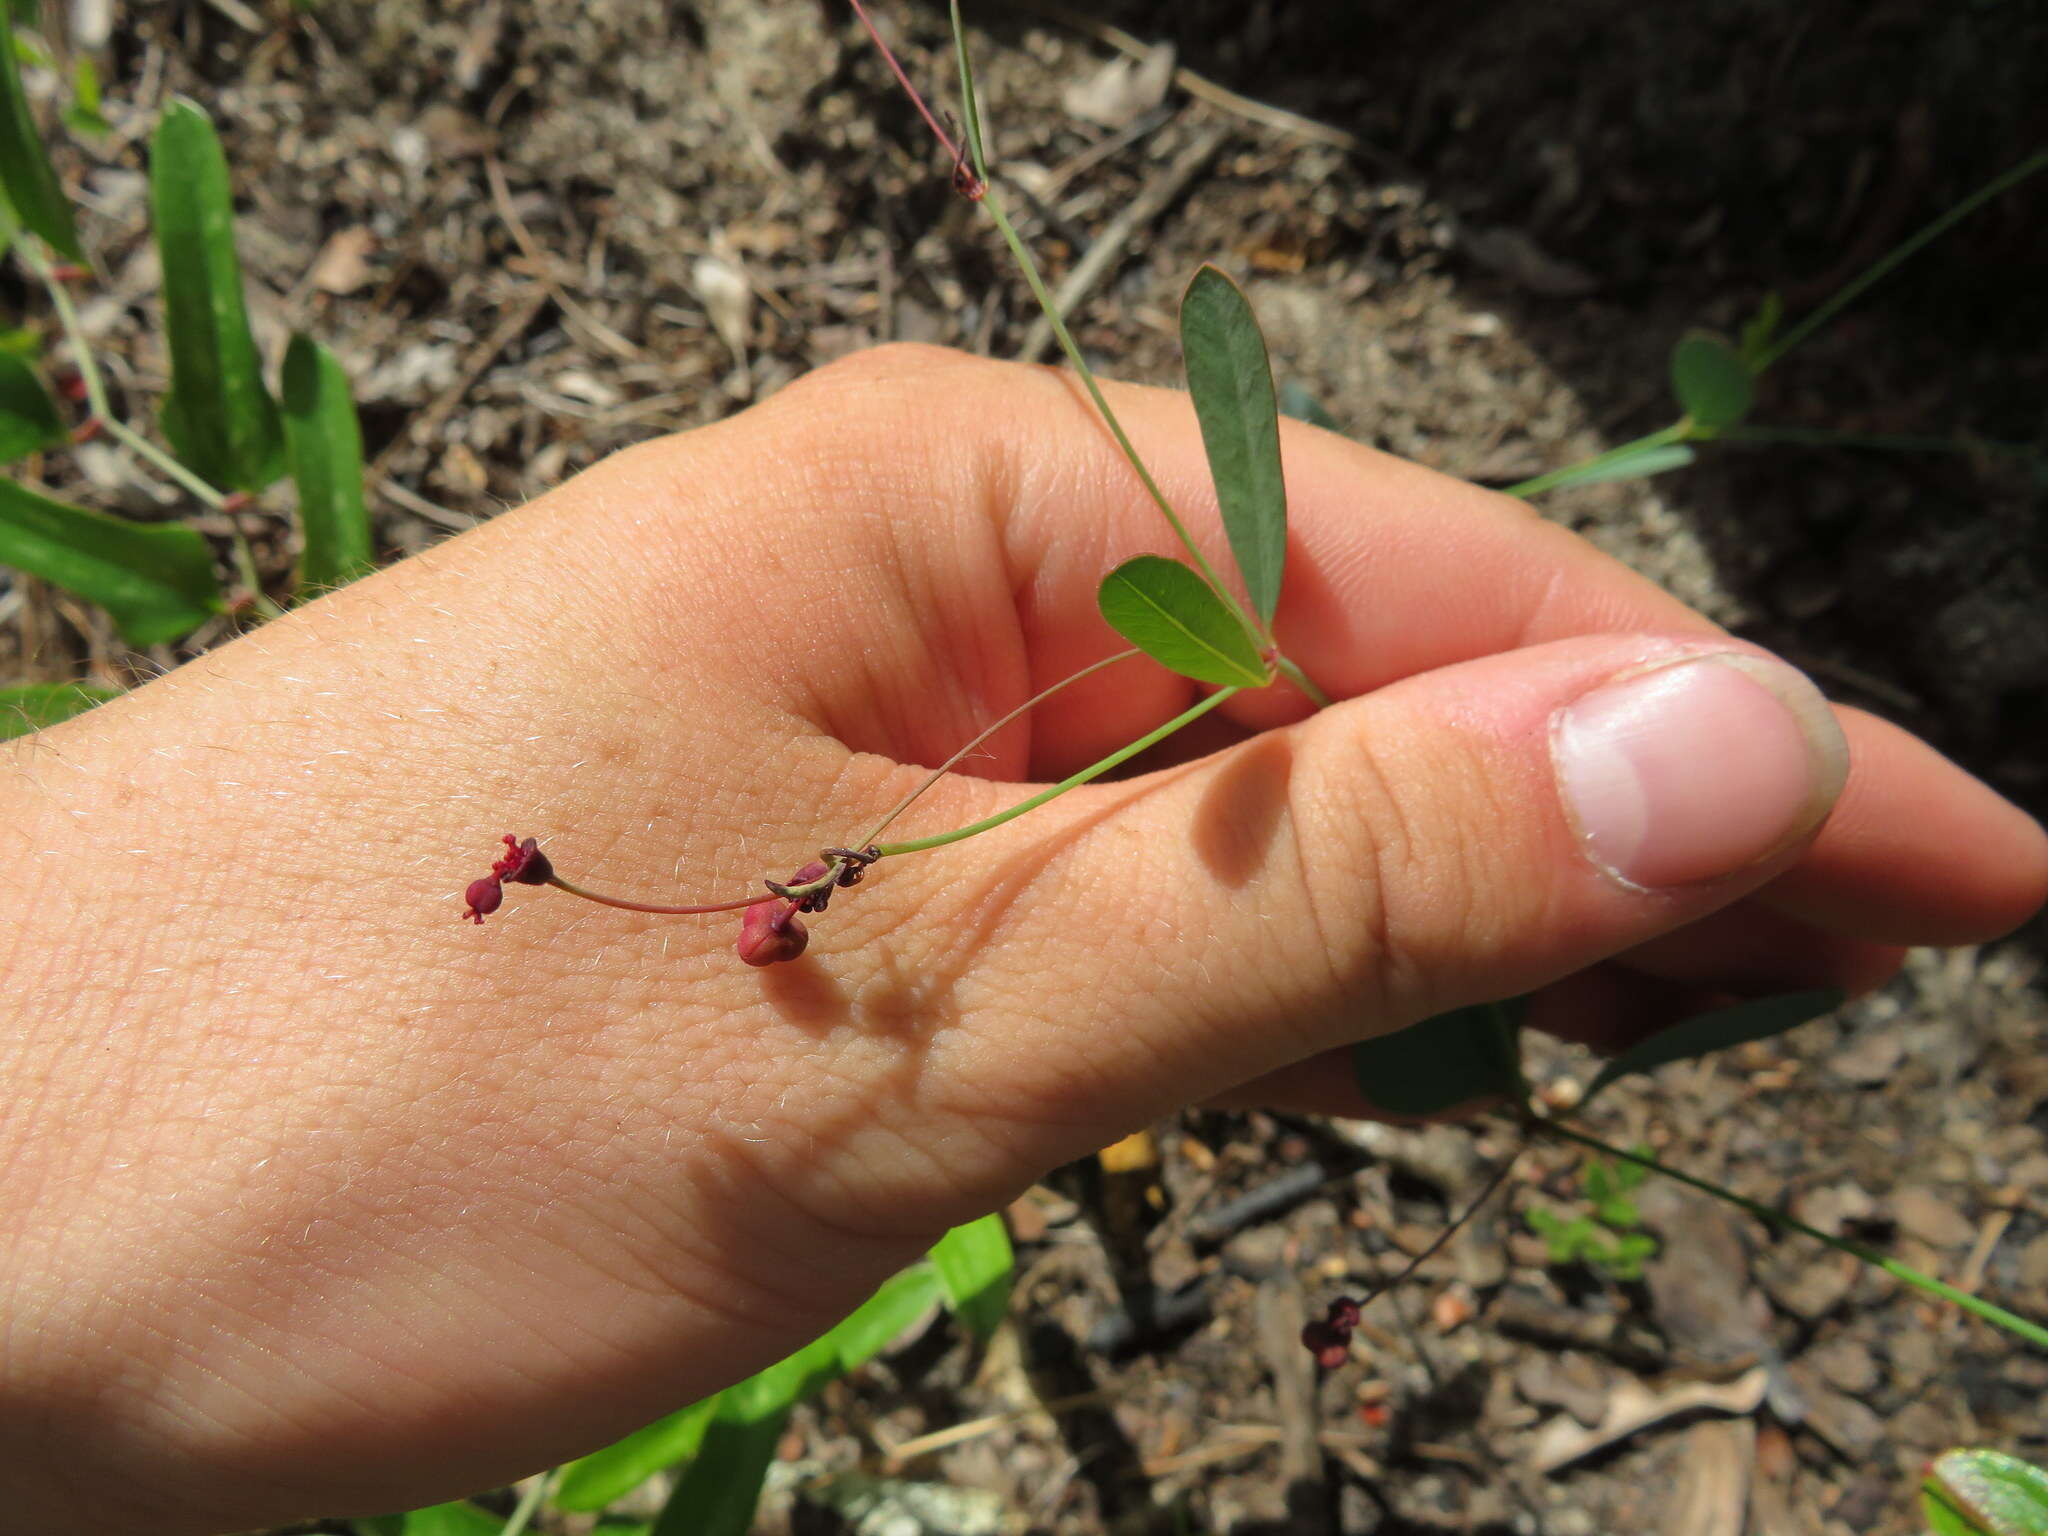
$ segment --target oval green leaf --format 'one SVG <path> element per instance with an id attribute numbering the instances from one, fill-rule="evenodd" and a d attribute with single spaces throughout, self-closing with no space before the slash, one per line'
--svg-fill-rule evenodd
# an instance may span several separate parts
<path id="1" fill-rule="evenodd" d="M 1286 555 L 1286 496 L 1281 462 L 1276 397 L 1266 346 L 1250 304 L 1238 286 L 1214 265 L 1203 265 L 1187 287 L 1179 314 L 1184 366 L 1228 538 L 1253 607 L 1263 622 L 1270 625 L 1276 610 Z"/>
<path id="2" fill-rule="evenodd" d="M 42 497 L 10 481 L 0 480 L 0 562 L 27 571 L 107 610 L 125 642 L 138 648 L 170 640 L 189 632 L 224 607 L 208 546 L 196 531 L 179 524 L 139 524 Z"/>
<path id="3" fill-rule="evenodd" d="M 993 1214 L 948 1232 L 929 1253 L 949 1308 L 976 1334 L 985 1338 L 993 1333 L 1006 1314 L 1014 1265 L 1013 1249 L 1000 1215 Z"/>
<path id="4" fill-rule="evenodd" d="M 1395 1032 L 1356 1043 L 1350 1050 L 1355 1082 L 1369 1103 L 1388 1114 L 1410 1118 L 1435 1114 L 1485 1097 L 1502 1096 L 1518 1101 L 1524 1096 L 1518 1032 L 1527 1000 L 1519 998 L 1468 1006 L 1429 1018 Z"/>
<path id="5" fill-rule="evenodd" d="M 2041 1536 L 2048 1531 L 2048 1472 L 2006 1453 L 1985 1449 L 1957 1449 L 1941 1454 L 1931 1465 L 1922 1484 L 1923 1511 L 1936 1536 Z"/>
<path id="6" fill-rule="evenodd" d="M 466 1499 L 443 1504 L 412 1510 L 400 1517 L 398 1528 L 402 1536 L 499 1536 L 505 1521 Z"/>
<path id="7" fill-rule="evenodd" d="M 68 437 L 55 405 L 33 368 L 18 356 L 0 350 L 0 464 L 11 463 L 42 449 L 63 443 Z"/>
<path id="8" fill-rule="evenodd" d="M 1624 1077 L 1644 1073 L 1673 1062 L 1694 1058 L 1755 1040 L 1770 1038 L 1842 1007 L 1846 995 L 1839 989 L 1825 988 L 1776 995 L 1697 1015 L 1654 1035 L 1606 1063 L 1587 1088 L 1579 1106 L 1581 1110 L 1612 1083 Z"/>
<path id="9" fill-rule="evenodd" d="M 301 590 L 319 591 L 346 584 L 374 567 L 371 532 L 365 504 L 362 439 L 346 373 L 332 353 L 304 334 L 294 336 L 287 351 L 282 376 L 283 413 L 291 473 L 297 488 L 304 547 L 297 579 Z"/>
<path id="10" fill-rule="evenodd" d="M 906 1331 L 942 1299 L 943 1287 L 937 1268 L 929 1263 L 920 1263 L 904 1270 L 884 1282 L 870 1298 L 826 1335 L 835 1352 L 842 1372 L 850 1372 L 862 1366 Z"/>
<path id="11" fill-rule="evenodd" d="M 1120 635 L 1174 671 L 1197 680 L 1223 686 L 1262 687 L 1269 679 L 1257 643 L 1218 595 L 1194 570 L 1178 561 L 1147 554 L 1123 563 L 1104 579 L 1097 596 L 1103 617 Z"/>
<path id="12" fill-rule="evenodd" d="M 210 120 L 199 106 L 181 99 L 166 108 L 153 138 L 150 161 L 151 210 L 161 261 L 172 382 L 162 408 L 163 429 L 182 461 L 218 487 L 259 493 L 283 474 L 285 454 L 277 407 L 264 385 L 244 300 L 242 274 L 233 239 L 233 203 L 227 162 Z"/>
<path id="13" fill-rule="evenodd" d="M 12 43 L 12 8 L 6 0 L 0 0 L 0 30 L 6 31 L 5 46 L 0 48 L 0 186 L 21 222 L 72 261 L 85 260 L 69 204 L 36 131 L 21 78 L 19 61 Z"/>
<path id="14" fill-rule="evenodd" d="M 32 733 L 63 721 L 118 696 L 116 691 L 81 683 L 43 683 L 0 689 L 0 741 Z"/>
<path id="15" fill-rule="evenodd" d="M 1696 436 L 1710 436 L 1740 421 L 1748 412 L 1754 399 L 1754 374 L 1742 352 L 1720 337 L 1704 332 L 1691 332 L 1679 340 L 1670 357 L 1670 382 L 1676 398 L 1691 422 Z"/>

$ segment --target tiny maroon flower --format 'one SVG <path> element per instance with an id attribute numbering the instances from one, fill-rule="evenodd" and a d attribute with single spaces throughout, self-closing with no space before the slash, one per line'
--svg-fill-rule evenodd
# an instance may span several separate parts
<path id="1" fill-rule="evenodd" d="M 1331 1303 L 1325 1318 L 1309 1322 L 1301 1331 L 1301 1342 L 1315 1357 L 1318 1365 L 1326 1369 L 1334 1369 L 1344 1364 L 1349 1357 L 1350 1338 L 1360 1319 L 1360 1305 L 1350 1297 L 1339 1297 Z"/>
<path id="2" fill-rule="evenodd" d="M 771 897 L 749 905 L 745 910 L 736 952 L 750 966 L 762 967 L 798 958 L 805 950 L 808 940 L 807 928 L 796 916 L 796 904 L 780 898 Z"/>
<path id="3" fill-rule="evenodd" d="M 501 905 L 503 898 L 502 886 L 498 878 L 486 876 L 471 882 L 464 893 L 467 909 L 463 915 L 465 919 L 481 924 L 485 916 L 496 911 Z"/>
<path id="4" fill-rule="evenodd" d="M 500 879 L 531 885 L 545 885 L 555 877 L 548 857 L 538 848 L 536 839 L 530 837 L 520 840 L 507 833 L 502 839 L 509 851 L 493 864 L 493 875 Z"/>

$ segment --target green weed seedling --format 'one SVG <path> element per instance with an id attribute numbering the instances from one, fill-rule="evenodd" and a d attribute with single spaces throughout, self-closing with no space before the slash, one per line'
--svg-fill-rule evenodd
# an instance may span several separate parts
<path id="1" fill-rule="evenodd" d="M 1646 1262 L 1657 1250 L 1656 1238 L 1641 1230 L 1641 1217 L 1631 1193 L 1649 1176 L 1640 1163 L 1616 1162 L 1597 1157 L 1587 1160 L 1581 1171 L 1579 1197 L 1572 1214 L 1565 1215 L 1538 1205 L 1523 1211 L 1523 1222 L 1546 1240 L 1550 1262 L 1561 1265 L 1581 1264 L 1619 1282 L 1640 1280 Z"/>
<path id="2" fill-rule="evenodd" d="M 45 382 L 46 364 L 34 333 L 15 332 L 0 353 L 0 464 L 37 466 L 42 456 L 103 435 L 178 487 L 194 507 L 228 516 L 268 504 L 288 479 L 295 492 L 302 553 L 285 601 L 300 600 L 349 581 L 375 564 L 364 496 L 361 437 L 346 375 L 333 355 L 307 334 L 293 336 L 273 396 L 251 335 L 234 241 L 231 176 L 213 125 L 198 105 L 177 100 L 162 112 L 150 144 L 149 182 L 153 232 L 163 272 L 165 342 L 173 376 L 160 410 L 161 444 L 119 416 L 79 320 L 71 289 L 92 277 L 73 212 L 29 115 L 21 63 L 55 70 L 57 62 L 33 33 L 10 29 L 11 46 L 0 47 L 0 244 L 46 292 L 70 359 L 55 395 Z M 147 521 L 61 502 L 12 478 L 0 478 L 0 563 L 42 579 L 106 610 L 123 642 L 138 649 L 179 640 L 224 613 L 260 620 L 283 610 L 262 584 L 247 537 L 233 530 L 222 550 L 185 522 Z M 113 696 L 100 686 L 27 684 L 0 689 L 0 740 L 45 727 Z M 107 128 L 96 72 L 83 57 L 76 62 L 64 122 L 74 134 L 92 140 Z"/>

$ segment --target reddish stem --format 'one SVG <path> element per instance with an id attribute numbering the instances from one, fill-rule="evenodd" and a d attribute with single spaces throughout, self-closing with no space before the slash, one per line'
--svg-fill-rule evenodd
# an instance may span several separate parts
<path id="1" fill-rule="evenodd" d="M 861 0 L 848 0 L 878 50 L 928 126 L 953 160 L 957 172 L 965 164 L 965 152 L 942 127 L 894 54 L 882 38 Z"/>
<path id="2" fill-rule="evenodd" d="M 740 910 L 761 902 L 776 899 L 772 896 L 757 894 L 727 902 L 693 905 L 667 905 L 642 902 L 608 896 L 579 887 L 556 876 L 546 883 L 575 897 L 613 908 L 663 915 L 698 915 Z"/>

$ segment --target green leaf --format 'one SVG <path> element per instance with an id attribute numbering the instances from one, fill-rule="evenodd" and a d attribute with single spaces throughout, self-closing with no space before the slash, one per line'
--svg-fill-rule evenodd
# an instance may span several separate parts
<path id="1" fill-rule="evenodd" d="M 466 1499 L 405 1512 L 400 1529 L 403 1536 L 498 1536 L 505 1522 Z"/>
<path id="2" fill-rule="evenodd" d="M 1643 1233 L 1629 1233 L 1618 1238 L 1613 1244 L 1606 1262 L 1609 1273 L 1618 1280 L 1631 1281 L 1641 1278 L 1647 1261 L 1655 1255 L 1658 1246 L 1655 1238 Z"/>
<path id="3" fill-rule="evenodd" d="M 1119 634 L 1166 666 L 1183 675 L 1214 684 L 1261 688 L 1269 678 L 1257 643 L 1214 590 L 1191 567 L 1164 557 L 1146 554 L 1123 563 L 1105 577 L 1097 596 L 1102 615 Z"/>
<path id="4" fill-rule="evenodd" d="M 1428 1116 L 1483 1097 L 1503 1095 L 1517 1102 L 1526 1094 L 1519 1063 L 1518 1033 L 1527 999 L 1517 998 L 1503 1002 L 1478 1004 L 1441 1014 L 1398 1031 L 1353 1044 L 1350 1055 L 1357 1084 L 1368 1101 L 1384 1113 L 1407 1117 Z"/>
<path id="5" fill-rule="evenodd" d="M 1740 338 L 1740 352 L 1753 377 L 1765 364 L 1776 337 L 1783 313 L 1782 301 L 1779 294 L 1774 290 L 1766 293 L 1757 312 L 1743 327 Z"/>
<path id="6" fill-rule="evenodd" d="M 759 1417 L 744 1416 L 729 1390 L 709 1425 L 700 1448 L 677 1483 L 653 1528 L 653 1536 L 747 1536 L 768 1468 L 772 1461 L 789 1415 L 787 1406 Z"/>
<path id="7" fill-rule="evenodd" d="M 1250 304 L 1236 284 L 1214 265 L 1203 265 L 1194 276 L 1183 297 L 1180 320 L 1185 370 L 1229 541 L 1255 612 L 1269 625 L 1277 606 L 1286 555 L 1286 497 L 1280 453 L 1277 406 L 1266 346 Z"/>
<path id="8" fill-rule="evenodd" d="M 2041 1536 L 2048 1531 L 2048 1472 L 2008 1454 L 1988 1449 L 1957 1449 L 1941 1454 L 1932 1464 L 1922 1484 L 1923 1513 L 1938 1536 Z"/>
<path id="9" fill-rule="evenodd" d="M 0 186 L 22 223 L 71 260 L 84 261 L 70 206 L 37 134 L 22 83 L 16 48 L 0 46 Z M 8 22 L 11 14 L 6 0 L 0 0 L 0 23 Z"/>
<path id="10" fill-rule="evenodd" d="M 374 568 L 370 526 L 365 505 L 361 433 L 346 373 L 331 353 L 308 336 L 295 334 L 286 353 L 282 379 L 283 412 L 291 472 L 297 487 L 304 546 L 298 578 L 301 589 L 325 590 L 342 585 Z"/>
<path id="11" fill-rule="evenodd" d="M 1598 1221 L 1608 1228 L 1623 1231 L 1636 1227 L 1640 1222 L 1639 1209 L 1633 1200 L 1626 1196 L 1615 1194 L 1596 1201 L 1594 1213 Z"/>
<path id="12" fill-rule="evenodd" d="M 116 691 L 80 683 L 44 683 L 0 689 L 0 740 L 6 740 L 35 732 L 73 717 L 99 704 L 119 696 Z"/>
<path id="13" fill-rule="evenodd" d="M 993 1214 L 949 1231 L 929 1253 L 949 1307 L 974 1333 L 985 1338 L 993 1333 L 1006 1314 L 1015 1258 L 1002 1217 Z"/>
<path id="14" fill-rule="evenodd" d="M 106 609 L 126 643 L 139 648 L 182 636 L 224 607 L 207 544 L 196 531 L 178 524 L 139 524 L 42 497 L 10 481 L 0 480 L 0 563 L 22 569 Z"/>
<path id="15" fill-rule="evenodd" d="M 1840 1008 L 1846 997 L 1840 989 L 1826 988 L 1776 995 L 1697 1015 L 1645 1039 L 1605 1064 L 1589 1085 L 1580 1103 L 1580 1111 L 1610 1085 L 1624 1077 L 1644 1073 L 1673 1062 L 1694 1058 L 1751 1041 L 1769 1038 Z"/>
<path id="16" fill-rule="evenodd" d="M 182 460 L 220 488 L 260 493 L 283 473 L 284 446 L 277 408 L 264 385 L 244 301 L 242 272 L 233 241 L 233 204 L 227 162 L 205 111 L 182 98 L 166 108 L 153 138 L 150 166 L 151 205 L 162 268 L 166 328 L 171 358 L 171 386 L 162 408 L 164 431 Z"/>
<path id="17" fill-rule="evenodd" d="M 1693 425 L 1690 436 L 1709 437 L 1740 421 L 1748 412 L 1754 400 L 1754 374 L 1743 354 L 1720 336 L 1697 331 L 1680 338 L 1670 357 L 1670 382 L 1679 403 Z"/>
<path id="18" fill-rule="evenodd" d="M 0 464 L 11 463 L 42 449 L 65 442 L 68 435 L 55 405 L 33 368 L 19 357 L 0 350 Z"/>
<path id="19" fill-rule="evenodd" d="M 563 1466 L 550 1497 L 554 1506 L 565 1511 L 584 1512 L 600 1510 L 656 1474 L 696 1454 L 717 1411 L 721 1394 L 714 1394 L 603 1448 Z"/>
<path id="20" fill-rule="evenodd" d="M 1548 490 L 1649 477 L 1691 464 L 1696 456 L 1694 450 L 1681 444 L 1651 446 L 1588 461 L 1583 465 L 1564 471 L 1548 481 Z"/>
<path id="21" fill-rule="evenodd" d="M 921 1262 L 889 1278 L 866 1302 L 825 1336 L 835 1351 L 841 1371 L 850 1372 L 862 1366 L 903 1333 L 942 1298 L 942 1283 L 935 1265 Z"/>
<path id="22" fill-rule="evenodd" d="M 100 84 L 97 71 L 90 57 L 80 55 L 74 63 L 73 99 L 63 110 L 63 120 L 73 132 L 88 138 L 100 138 L 111 132 L 112 126 L 103 114 Z"/>

